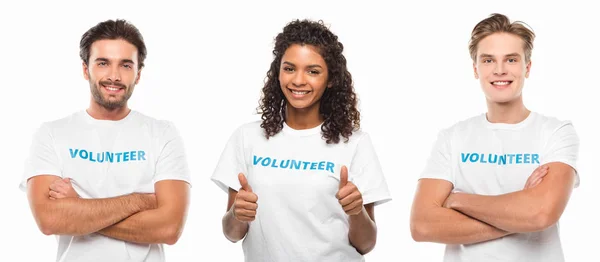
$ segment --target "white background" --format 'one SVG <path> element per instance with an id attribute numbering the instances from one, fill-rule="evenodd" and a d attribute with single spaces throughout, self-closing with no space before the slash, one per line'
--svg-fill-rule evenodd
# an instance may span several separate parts
<path id="1" fill-rule="evenodd" d="M 264 78 L 272 60 L 273 39 L 290 20 L 297 18 L 323 19 L 342 42 L 359 97 L 363 129 L 371 134 L 393 196 L 393 201 L 376 208 L 376 215 L 379 231 L 377 247 L 367 257 L 367 261 L 442 261 L 443 245 L 413 242 L 409 229 L 409 214 L 416 183 L 438 131 L 460 120 L 486 111 L 484 97 L 474 77 L 467 45 L 472 27 L 493 12 L 505 13 L 510 18 L 527 22 L 538 35 L 532 57 L 532 70 L 524 90 L 524 100 L 529 109 L 560 118 L 572 120 L 581 139 L 579 166 L 582 186 L 575 190 L 561 221 L 561 236 L 567 261 L 591 261 L 597 256 L 596 236 L 600 234 L 596 204 L 600 197 L 598 169 L 593 167 L 599 156 L 594 149 L 599 147 L 598 88 L 600 45 L 596 8 L 572 0 L 558 4 L 517 1 L 461 1 L 420 1 L 390 4 L 373 1 L 352 4 L 339 1 L 275 1 L 271 3 L 216 1 L 193 4 L 170 0 L 154 4 L 137 1 L 104 1 L 63 3 L 22 1 L 0 4 L 0 69 L 2 140 L 0 153 L 3 181 L 0 185 L 3 235 L 0 239 L 2 257 L 17 261 L 54 261 L 57 247 L 54 237 L 44 236 L 38 231 L 29 209 L 25 194 L 18 189 L 24 161 L 34 131 L 42 122 L 57 119 L 89 105 L 89 84 L 83 79 L 78 46 L 81 35 L 89 28 L 106 19 L 123 18 L 130 20 L 141 30 L 148 48 L 147 66 L 130 102 L 132 108 L 153 117 L 174 121 L 185 141 L 193 176 L 193 193 L 189 215 L 183 236 L 175 246 L 167 246 L 168 261 L 242 261 L 241 242 L 233 245 L 222 236 L 220 221 L 226 207 L 226 195 L 209 178 L 231 132 L 240 124 L 259 119 L 255 112 Z"/>

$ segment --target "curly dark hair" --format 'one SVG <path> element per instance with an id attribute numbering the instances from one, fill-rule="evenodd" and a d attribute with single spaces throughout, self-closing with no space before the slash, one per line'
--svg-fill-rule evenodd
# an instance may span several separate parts
<path id="1" fill-rule="evenodd" d="M 261 126 L 265 131 L 267 139 L 282 131 L 287 101 L 281 89 L 279 78 L 280 67 L 282 58 L 287 48 L 294 44 L 309 45 L 316 47 L 326 63 L 328 70 L 328 83 L 331 87 L 325 90 L 320 101 L 319 114 L 325 119 L 321 128 L 322 136 L 328 144 L 339 143 L 341 135 L 347 143 L 352 132 L 360 128 L 360 114 L 357 108 L 357 96 L 354 91 L 351 75 L 347 69 L 347 63 L 343 51 L 343 45 L 338 41 L 338 37 L 334 34 L 324 25 L 323 21 L 296 20 L 289 23 L 284 27 L 283 32 L 277 35 L 273 52 L 274 57 L 267 75 L 259 107 L 262 121 Z"/>

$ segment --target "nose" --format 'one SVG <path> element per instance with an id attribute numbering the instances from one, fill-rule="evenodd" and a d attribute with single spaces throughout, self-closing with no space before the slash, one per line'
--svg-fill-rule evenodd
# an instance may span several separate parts
<path id="1" fill-rule="evenodd" d="M 505 75 L 507 74 L 506 69 L 504 66 L 504 63 L 496 63 L 496 65 L 494 69 L 494 75 L 501 75 L 499 76 Z"/>
<path id="2" fill-rule="evenodd" d="M 114 66 L 112 66 L 111 65 L 110 70 L 108 73 L 108 80 L 112 81 L 113 82 L 119 82 L 121 81 L 121 77 L 120 66 L 118 65 Z"/>
<path id="3" fill-rule="evenodd" d="M 305 85 L 305 78 L 304 74 L 300 71 L 296 71 L 292 80 L 292 84 L 297 87 L 299 87 Z"/>

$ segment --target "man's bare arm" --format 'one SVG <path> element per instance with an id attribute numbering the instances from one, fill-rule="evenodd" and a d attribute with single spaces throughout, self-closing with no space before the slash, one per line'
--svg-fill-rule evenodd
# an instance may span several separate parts
<path id="1" fill-rule="evenodd" d="M 464 214 L 482 221 L 501 229 L 513 232 L 535 232 L 543 230 L 553 225 L 558 221 L 564 210 L 570 197 L 573 188 L 575 177 L 575 170 L 567 164 L 555 162 L 547 164 L 549 172 L 537 186 L 512 193 L 494 196 L 487 196 L 471 194 L 457 193 L 452 194 L 445 205 Z"/>
<path id="2" fill-rule="evenodd" d="M 499 238 L 507 235 L 510 233 L 469 217 L 454 210 L 446 208 L 442 206 L 448 196 L 453 188 L 453 184 L 445 180 L 437 179 L 420 179 L 418 185 L 411 212 L 410 227 L 412 236 L 415 241 L 422 242 L 432 242 L 450 244 L 471 244 Z"/>
<path id="3" fill-rule="evenodd" d="M 28 180 L 28 184 L 27 193 L 30 207 L 36 222 L 41 232 L 47 235 L 84 235 L 96 232 L 101 229 L 116 223 L 121 220 L 135 213 L 152 208 L 157 204 L 153 194 L 133 194 L 111 198 L 99 199 L 91 199 L 69 198 L 51 200 L 49 196 L 49 186 L 56 180 L 60 180 L 60 177 L 49 175 L 41 175 L 33 177 Z"/>
<path id="4" fill-rule="evenodd" d="M 186 220 L 189 202 L 189 183 L 177 180 L 164 180 L 155 183 L 155 192 L 157 203 L 157 208 L 143 211 L 135 214 L 116 224 L 103 229 L 97 232 L 106 236 L 130 242 L 141 243 L 163 243 L 171 245 L 175 244 L 181 236 Z"/>

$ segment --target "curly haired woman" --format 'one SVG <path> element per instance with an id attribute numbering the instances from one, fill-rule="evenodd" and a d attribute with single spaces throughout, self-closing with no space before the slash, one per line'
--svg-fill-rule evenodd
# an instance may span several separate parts
<path id="1" fill-rule="evenodd" d="M 234 132 L 222 153 L 212 178 L 217 185 L 229 194 L 227 210 L 222 220 L 223 232 L 229 241 L 236 242 L 244 238 L 243 248 L 246 261 L 364 261 L 363 255 L 372 250 L 376 244 L 377 230 L 374 217 L 374 206 L 389 201 L 391 197 L 377 157 L 368 134 L 360 130 L 360 116 L 351 76 L 347 69 L 342 45 L 336 36 L 320 21 L 297 20 L 288 24 L 275 39 L 274 59 L 268 72 L 260 105 L 262 120 L 243 125 Z"/>

